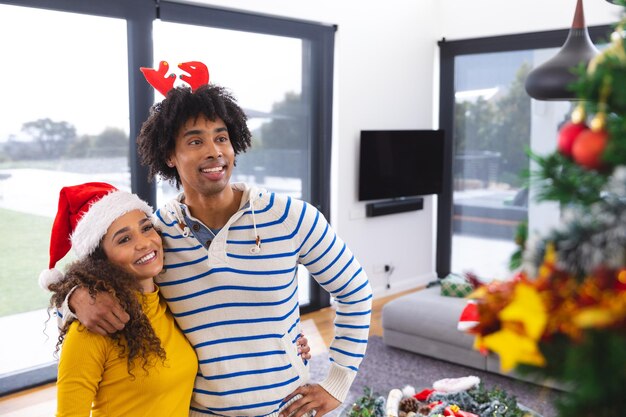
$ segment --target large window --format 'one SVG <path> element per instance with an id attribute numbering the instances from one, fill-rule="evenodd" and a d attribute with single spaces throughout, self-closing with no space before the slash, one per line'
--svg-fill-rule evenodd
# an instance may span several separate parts
<path id="1" fill-rule="evenodd" d="M 56 378 L 53 354 L 56 337 L 56 319 L 47 321 L 48 296 L 36 283 L 40 271 L 48 267 L 49 236 L 61 186 L 90 181 L 107 181 L 122 189 L 132 190 L 156 207 L 177 192 L 167 184 L 148 182 L 145 168 L 138 166 L 134 140 L 154 98 L 152 88 L 145 82 L 138 68 L 164 59 L 174 63 L 199 59 L 208 64 L 212 81 L 229 88 L 247 112 L 254 137 L 252 151 L 239 157 L 234 180 L 254 183 L 273 191 L 308 200 L 329 217 L 329 180 L 334 26 L 160 1 L 158 13 L 154 0 L 87 2 L 80 0 L 0 0 L 0 34 L 7 42 L 0 43 L 0 76 L 6 82 L 0 108 L 0 228 L 4 234 L 0 249 L 0 333 L 15 336 L 4 341 L 0 369 L 0 395 Z M 328 300 L 305 272 L 300 274 L 300 303 L 304 312 L 327 305 Z M 61 268 L 73 259 L 70 253 L 56 268 Z"/>
<path id="2" fill-rule="evenodd" d="M 309 154 L 310 140 L 307 128 L 310 122 L 311 105 L 302 98 L 303 48 L 301 39 L 267 35 L 157 21 L 154 28 L 155 57 L 165 57 L 172 62 L 182 62 L 193 59 L 206 63 L 209 68 L 211 82 L 229 87 L 248 116 L 248 125 L 254 138 L 251 149 L 237 157 L 237 165 L 232 180 L 254 184 L 282 194 L 290 195 L 297 198 L 310 197 L 308 187 L 302 187 L 309 183 Z M 165 181 L 157 191 L 157 201 L 169 199 L 176 190 L 168 190 L 168 185 Z M 254 65 L 254 71 L 249 70 Z"/>
<path id="3" fill-rule="evenodd" d="M 567 35 L 567 31 L 550 32 L 440 43 L 442 60 L 441 75 L 441 127 L 452 133 L 453 141 L 451 191 L 440 208 L 439 231 L 438 275 L 443 276 L 450 272 L 461 273 L 472 272 L 485 280 L 509 278 L 509 260 L 517 248 L 515 238 L 518 227 L 527 223 L 530 233 L 543 232 L 559 223 L 560 211 L 556 204 L 535 202 L 533 187 L 521 178 L 521 172 L 532 168 L 526 149 L 542 155 L 554 150 L 559 126 L 569 118 L 573 105 L 565 100 L 548 102 L 532 100 L 527 94 L 524 87 L 526 77 L 531 70 L 553 56 Z M 607 38 L 608 27 L 590 28 L 596 43 Z"/>
<path id="4" fill-rule="evenodd" d="M 212 82 L 229 88 L 246 111 L 253 136 L 252 148 L 239 156 L 232 180 L 255 184 L 274 192 L 303 199 L 317 206 L 328 218 L 329 210 L 331 112 L 332 100 L 332 55 L 335 27 L 304 22 L 169 2 L 160 2 L 159 20 L 155 21 L 154 32 L 155 59 L 166 57 L 173 62 L 195 60 L 201 60 L 207 64 Z M 309 275 L 305 267 L 299 267 L 298 274 L 301 311 L 311 311 L 329 304 L 329 297 Z M 166 198 L 176 192 L 162 182 L 156 195 Z"/>
<path id="5" fill-rule="evenodd" d="M 280 194 L 311 201 L 310 182 L 311 147 L 310 130 L 312 104 L 303 94 L 303 66 L 308 65 L 303 59 L 305 49 L 301 38 L 270 35 L 160 21 L 156 21 L 154 29 L 155 57 L 165 57 L 172 62 L 182 62 L 193 59 L 206 63 L 209 67 L 211 82 L 228 87 L 234 94 L 248 116 L 248 124 L 253 136 L 253 145 L 248 151 L 237 157 L 237 166 L 230 181 L 249 183 Z M 301 265 L 298 271 L 300 305 L 309 305 L 311 300 L 311 288 L 308 271 Z M 157 191 L 157 206 L 179 193 L 169 182 L 160 182 Z M 254 65 L 254 71 L 249 70 Z"/>
<path id="6" fill-rule="evenodd" d="M 0 78 L 5 80 L 0 108 L 3 121 L 0 125 L 0 220 L 3 238 L 0 243 L 0 333 L 6 335 L 0 360 L 0 375 L 11 374 L 51 362 L 56 340 L 56 320 L 47 321 L 48 294 L 39 288 L 36 277 L 49 265 L 48 249 L 52 222 L 57 210 L 59 189 L 64 186 L 89 181 L 106 181 L 122 189 L 130 190 L 128 104 L 128 84 L 126 70 L 126 24 L 125 20 L 4 5 L 0 5 L 0 37 L 16 41 L 0 43 L 0 56 L 4 57 L 0 70 Z M 69 254 L 57 268 L 61 269 L 73 257 Z M 46 36 L 33 36 L 34 33 L 46 33 Z"/>

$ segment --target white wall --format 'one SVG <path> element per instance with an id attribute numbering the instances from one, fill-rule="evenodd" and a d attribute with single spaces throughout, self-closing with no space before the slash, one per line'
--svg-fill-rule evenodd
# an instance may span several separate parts
<path id="1" fill-rule="evenodd" d="M 353 251 L 368 274 L 377 296 L 426 283 L 434 278 L 434 239 L 436 204 L 432 197 L 426 197 L 423 211 L 365 218 L 365 204 L 357 201 L 358 146 L 360 129 L 427 129 L 436 127 L 438 86 L 437 41 L 444 37 L 449 40 L 566 28 L 571 25 L 576 0 L 392 0 L 384 2 L 377 0 L 329 0 L 307 1 L 279 0 L 202 0 L 206 4 L 339 25 L 336 35 L 333 153 L 332 225 Z M 587 0 L 584 6 L 588 26 L 615 22 L 621 9 L 603 0 Z M 390 277 L 391 289 L 385 290 L 386 276 L 381 270 L 386 263 L 395 267 Z"/>
<path id="2" fill-rule="evenodd" d="M 334 139 L 337 145 L 338 178 L 335 215 L 337 230 L 355 253 L 370 277 L 376 296 L 386 293 L 387 275 L 381 270 L 386 263 L 394 267 L 389 279 L 392 292 L 429 282 L 434 278 L 434 255 L 433 236 L 435 212 L 431 196 L 424 199 L 424 210 L 365 219 L 365 204 L 357 201 L 358 160 L 359 136 L 361 130 L 392 129 L 432 129 L 433 111 L 432 103 L 434 70 L 432 63 L 436 53 L 436 39 L 434 34 L 438 24 L 434 5 L 438 0 L 433 1 L 351 2 L 346 14 L 337 16 L 339 27 L 337 35 L 337 86 L 335 90 L 338 100 L 337 135 Z M 359 19 L 348 18 L 358 9 Z M 362 9 L 364 4 L 370 4 L 367 10 Z"/>
<path id="3" fill-rule="evenodd" d="M 440 34 L 450 40 L 549 30 L 569 28 L 572 23 L 576 5 L 576 0 L 473 0 L 440 0 L 443 20 Z M 617 21 L 622 8 L 603 0 L 584 0 L 583 5 L 586 24 L 589 26 L 611 24 Z"/>

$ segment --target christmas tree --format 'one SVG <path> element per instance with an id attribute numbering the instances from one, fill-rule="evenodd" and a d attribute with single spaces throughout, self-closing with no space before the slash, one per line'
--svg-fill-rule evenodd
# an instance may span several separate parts
<path id="1" fill-rule="evenodd" d="M 617 25 L 607 48 L 584 68 L 577 68 L 578 80 L 573 86 L 579 99 L 569 121 L 559 130 L 557 150 L 548 155 L 530 155 L 539 167 L 531 173 L 532 185 L 538 188 L 539 201 L 558 201 L 561 205 L 563 225 L 532 242 L 525 242 L 521 270 L 512 281 L 491 283 L 475 292 L 480 323 L 470 331 L 476 335 L 478 349 L 497 352 L 504 370 L 515 370 L 558 381 L 567 391 L 558 401 L 559 417 L 602 417 L 626 415 L 626 397 L 622 394 L 626 383 L 626 52 L 624 44 L 626 21 Z"/>

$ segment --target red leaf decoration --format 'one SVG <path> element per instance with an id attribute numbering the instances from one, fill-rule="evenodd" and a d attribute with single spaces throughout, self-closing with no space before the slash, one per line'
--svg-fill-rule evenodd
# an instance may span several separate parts
<path id="1" fill-rule="evenodd" d="M 199 87 L 203 85 L 208 84 L 209 80 L 209 72 L 207 66 L 201 62 L 197 61 L 192 61 L 179 64 L 178 67 L 190 75 L 180 75 L 180 78 L 191 86 L 192 91 L 196 91 Z"/>
<path id="2" fill-rule="evenodd" d="M 152 68 L 144 67 L 139 68 L 150 85 L 151 85 L 165 97 L 171 88 L 172 90 L 176 77 L 173 73 L 167 76 L 167 72 L 169 69 L 169 64 L 165 61 L 160 61 L 158 71 Z"/>

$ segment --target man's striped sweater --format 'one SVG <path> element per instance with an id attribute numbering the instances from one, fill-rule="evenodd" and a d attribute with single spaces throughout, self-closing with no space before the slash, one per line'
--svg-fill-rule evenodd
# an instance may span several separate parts
<path id="1" fill-rule="evenodd" d="M 215 237 L 207 251 L 185 224 L 181 206 L 182 194 L 155 213 L 155 223 L 162 233 L 165 251 L 165 268 L 157 278 L 161 291 L 179 325 L 196 350 L 199 361 L 199 372 L 195 384 L 191 415 L 259 416 L 276 414 L 284 404 L 283 399 L 299 386 L 308 382 L 308 369 L 297 354 L 296 341 L 300 332 L 297 270 L 298 264 L 304 265 L 320 285 L 332 295 L 336 302 L 335 337 L 330 348 L 330 372 L 320 385 L 341 402 L 345 399 L 365 352 L 370 322 L 372 292 L 366 274 L 347 247 L 330 227 L 321 213 L 308 203 L 258 189 L 251 189 L 243 184 L 230 184 L 233 188 L 243 191 L 241 207 Z M 260 237 L 260 251 L 256 250 L 256 236 Z"/>

